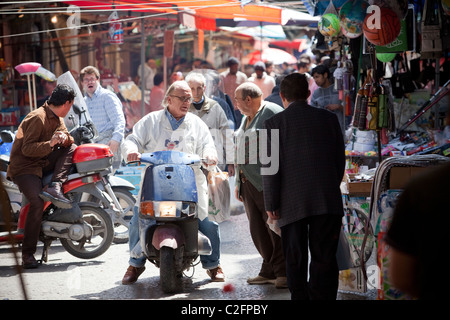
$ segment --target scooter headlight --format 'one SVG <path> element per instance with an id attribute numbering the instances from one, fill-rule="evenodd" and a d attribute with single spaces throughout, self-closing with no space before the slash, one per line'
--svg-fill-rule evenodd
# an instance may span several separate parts
<path id="1" fill-rule="evenodd" d="M 182 203 L 180 202 L 168 201 L 164 201 L 162 202 L 157 202 L 157 210 L 155 211 L 156 215 L 163 218 L 164 217 L 168 218 L 169 217 L 179 217 L 181 212 L 181 207 Z"/>
<path id="2" fill-rule="evenodd" d="M 142 201 L 140 206 L 141 208 L 141 215 L 154 218 L 156 217 L 163 218 L 174 218 L 195 215 L 196 211 L 196 204 L 194 203 L 178 201 Z"/>

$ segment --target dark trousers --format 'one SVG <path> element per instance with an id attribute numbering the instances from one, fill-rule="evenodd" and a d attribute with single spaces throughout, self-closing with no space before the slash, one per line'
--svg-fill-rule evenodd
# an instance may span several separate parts
<path id="1" fill-rule="evenodd" d="M 342 221 L 342 216 L 334 215 L 319 215 L 302 219 L 282 227 L 282 239 L 284 254 L 286 261 L 287 281 L 291 294 L 291 300 L 335 300 L 337 295 L 339 273 L 336 255 Z M 308 247 L 311 255 L 311 259 L 309 271 L 309 281 L 308 278 Z"/>
<path id="2" fill-rule="evenodd" d="M 248 180 L 244 180 L 244 183 L 241 178 L 240 192 L 242 196 L 249 223 L 251 237 L 256 248 L 263 259 L 263 262 L 260 270 L 259 275 L 266 278 L 273 279 L 277 277 L 286 277 L 286 266 L 280 236 L 271 230 L 266 222 L 268 217 L 264 205 L 264 201 L 263 192 L 258 191 Z"/>
<path id="3" fill-rule="evenodd" d="M 28 174 L 14 176 L 14 182 L 30 204 L 25 224 L 24 235 L 22 246 L 22 254 L 33 254 L 35 253 L 40 230 L 44 205 L 44 201 L 39 196 L 43 188 L 42 184 L 42 180 L 39 176 Z M 58 149 L 52 152 L 48 157 L 49 163 L 43 170 L 43 176 L 53 171 L 52 182 L 65 182 L 66 180 L 72 164 L 72 158 L 76 145 L 73 144 L 71 147 Z"/>

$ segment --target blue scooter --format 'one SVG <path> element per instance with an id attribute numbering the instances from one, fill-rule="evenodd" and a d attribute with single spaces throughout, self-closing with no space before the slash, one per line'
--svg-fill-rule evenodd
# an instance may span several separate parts
<path id="1" fill-rule="evenodd" d="M 160 270 L 160 282 L 162 290 L 167 293 L 175 292 L 181 288 L 181 279 L 184 271 L 189 269 L 199 255 L 210 255 L 212 251 L 210 240 L 198 230 L 198 197 L 194 171 L 192 167 L 200 165 L 201 160 L 199 156 L 176 151 L 159 151 L 155 152 L 142 154 L 140 161 L 148 165 L 145 170 L 140 197 L 139 219 L 140 237 L 142 251 L 149 261 L 156 265 Z"/>

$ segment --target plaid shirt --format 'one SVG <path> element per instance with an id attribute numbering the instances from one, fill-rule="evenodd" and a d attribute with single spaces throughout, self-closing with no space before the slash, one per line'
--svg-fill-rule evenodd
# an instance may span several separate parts
<path id="1" fill-rule="evenodd" d="M 115 93 L 103 88 L 99 84 L 91 99 L 87 94 L 84 98 L 87 105 L 90 116 L 100 136 L 105 132 L 110 131 L 112 135 L 111 139 L 121 142 L 124 136 L 125 123 L 125 119 L 121 102 Z"/>

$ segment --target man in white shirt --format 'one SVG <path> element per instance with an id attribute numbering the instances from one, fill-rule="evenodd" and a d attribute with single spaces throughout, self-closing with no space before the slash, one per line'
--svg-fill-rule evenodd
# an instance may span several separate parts
<path id="1" fill-rule="evenodd" d="M 141 75 L 142 71 L 142 65 L 139 65 L 137 72 L 137 74 L 139 78 L 139 84 L 141 84 L 141 81 L 144 81 L 145 87 L 146 90 L 150 90 L 153 88 L 154 84 L 154 77 L 157 72 L 157 65 L 155 60 L 150 58 L 147 58 L 146 62 L 144 65 L 144 74 L 143 78 Z"/>
<path id="2" fill-rule="evenodd" d="M 142 153 L 166 150 L 176 150 L 197 155 L 206 160 L 208 170 L 217 164 L 217 154 L 213 139 L 207 126 L 198 116 L 188 112 L 192 100 L 192 93 L 188 84 L 184 81 L 176 81 L 168 89 L 163 104 L 165 109 L 149 113 L 134 125 L 132 133 L 125 139 L 122 150 L 123 157 L 128 161 L 136 161 L 140 159 Z M 220 236 L 218 224 L 208 220 L 208 192 L 206 178 L 200 168 L 194 169 L 198 195 L 198 210 L 199 230 L 211 240 L 212 252 L 209 256 L 200 255 L 200 260 L 204 269 L 214 282 L 223 282 L 225 277 L 220 266 Z M 122 280 L 122 284 L 131 284 L 135 282 L 145 269 L 146 258 L 143 254 L 140 258 L 130 257 L 129 266 Z M 136 209 L 130 222 L 129 231 L 129 241 L 130 255 L 139 241 L 138 213 Z M 135 206 L 139 206 L 140 195 Z"/>
<path id="3" fill-rule="evenodd" d="M 248 81 L 255 83 L 262 91 L 263 93 L 262 98 L 263 100 L 269 96 L 272 92 L 272 90 L 275 86 L 275 80 L 272 76 L 268 75 L 265 71 L 265 64 L 261 61 L 259 61 L 254 65 L 255 75 L 248 78 Z"/>

